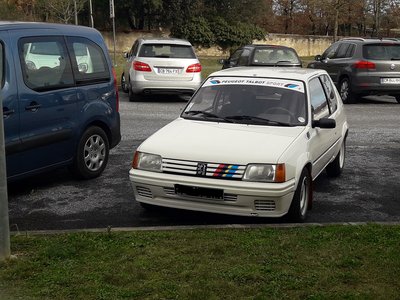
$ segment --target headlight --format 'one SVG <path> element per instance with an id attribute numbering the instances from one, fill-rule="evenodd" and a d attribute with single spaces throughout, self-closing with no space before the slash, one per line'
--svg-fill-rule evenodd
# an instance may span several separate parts
<path id="1" fill-rule="evenodd" d="M 285 164 L 249 164 L 246 169 L 246 171 L 244 175 L 243 180 L 247 181 L 266 182 L 285 182 Z"/>
<path id="2" fill-rule="evenodd" d="M 134 155 L 134 160 L 133 158 L 132 166 L 134 169 L 138 169 L 157 172 L 161 172 L 162 170 L 162 160 L 161 156 L 142 152 L 136 151 Z"/>

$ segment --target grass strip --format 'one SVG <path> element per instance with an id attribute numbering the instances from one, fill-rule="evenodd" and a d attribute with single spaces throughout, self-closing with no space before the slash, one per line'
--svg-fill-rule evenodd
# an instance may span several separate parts
<path id="1" fill-rule="evenodd" d="M 18 258 L 0 263 L 0 299 L 397 299 L 400 294 L 400 225 L 378 225 L 370 224 L 361 226 L 343 226 L 279 228 L 155 231 L 88 233 L 79 233 L 55 235 L 12 236 L 12 253 Z"/>

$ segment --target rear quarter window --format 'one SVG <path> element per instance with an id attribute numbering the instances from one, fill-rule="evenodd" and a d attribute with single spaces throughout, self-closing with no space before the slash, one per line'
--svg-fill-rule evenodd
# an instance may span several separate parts
<path id="1" fill-rule="evenodd" d="M 104 53 L 101 47 L 92 41 L 88 39 L 79 37 L 68 37 L 68 46 L 71 56 L 72 65 L 76 80 L 77 84 L 88 84 L 94 82 L 110 81 L 110 73 L 107 61 Z"/>
<path id="2" fill-rule="evenodd" d="M 382 60 L 399 60 L 400 58 L 400 44 L 385 44 L 381 43 L 379 44 L 372 44 L 364 45 L 363 48 L 363 56 L 365 59 Z"/>
<path id="3" fill-rule="evenodd" d="M 146 57 L 169 58 L 174 58 L 191 59 L 196 58 L 195 54 L 191 46 L 182 45 L 164 44 L 143 44 L 140 49 L 138 57 Z"/>
<path id="4" fill-rule="evenodd" d="M 4 83 L 4 54 L 3 45 L 1 41 L 0 42 L 0 86 L 3 87 Z"/>

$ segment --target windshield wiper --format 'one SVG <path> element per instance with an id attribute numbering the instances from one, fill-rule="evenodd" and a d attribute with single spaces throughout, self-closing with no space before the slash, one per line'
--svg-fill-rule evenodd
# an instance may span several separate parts
<path id="1" fill-rule="evenodd" d="M 246 115 L 237 115 L 233 116 L 229 116 L 225 117 L 225 119 L 234 120 L 243 120 L 254 121 L 258 123 L 262 123 L 273 124 L 281 126 L 294 126 L 293 124 L 277 121 L 259 117 Z"/>
<path id="2" fill-rule="evenodd" d="M 228 119 L 217 115 L 209 112 L 198 110 L 194 110 L 190 111 L 187 111 L 183 113 L 189 115 L 194 115 L 201 114 L 206 117 L 213 118 L 226 121 L 227 122 L 232 123 L 234 122 Z"/>

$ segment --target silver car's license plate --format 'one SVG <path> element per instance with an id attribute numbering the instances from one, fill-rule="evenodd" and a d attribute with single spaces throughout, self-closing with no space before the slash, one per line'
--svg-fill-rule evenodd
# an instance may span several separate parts
<path id="1" fill-rule="evenodd" d="M 381 78 L 381 84 L 400 84 L 400 78 Z"/>
<path id="2" fill-rule="evenodd" d="M 158 68 L 158 72 L 159 74 L 163 74 L 167 75 L 171 74 L 173 75 L 180 74 L 181 69 L 179 68 Z"/>

